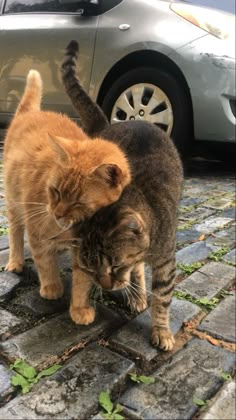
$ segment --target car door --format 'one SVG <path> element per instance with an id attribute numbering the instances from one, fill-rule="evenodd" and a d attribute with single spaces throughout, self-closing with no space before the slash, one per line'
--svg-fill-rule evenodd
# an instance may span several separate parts
<path id="1" fill-rule="evenodd" d="M 0 126 L 4 127 L 15 110 L 24 88 L 26 75 L 31 68 L 37 69 L 41 74 L 43 81 L 43 99 L 42 108 L 66 112 L 72 116 L 76 116 L 69 100 L 66 96 L 61 82 L 60 67 L 66 45 L 73 39 L 78 40 L 80 45 L 80 57 L 78 69 L 82 85 L 88 90 L 93 59 L 98 17 L 95 12 L 93 16 L 85 15 L 82 5 L 87 3 L 78 1 L 52 0 L 4 0 L 2 6 L 2 12 L 0 16 Z"/>

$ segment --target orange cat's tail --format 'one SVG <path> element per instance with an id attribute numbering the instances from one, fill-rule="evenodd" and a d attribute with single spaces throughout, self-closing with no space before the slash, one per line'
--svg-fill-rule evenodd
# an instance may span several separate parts
<path id="1" fill-rule="evenodd" d="M 42 80 L 39 72 L 35 70 L 30 70 L 28 74 L 27 79 L 25 90 L 22 98 L 18 107 L 16 111 L 16 114 L 33 111 L 39 111 L 40 109 L 42 94 Z"/>

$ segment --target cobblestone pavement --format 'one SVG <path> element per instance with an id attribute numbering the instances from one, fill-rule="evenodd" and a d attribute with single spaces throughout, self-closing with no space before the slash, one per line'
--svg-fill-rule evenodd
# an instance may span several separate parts
<path id="1" fill-rule="evenodd" d="M 22 275 L 0 271 L 0 419 L 101 419 L 101 408 L 98 403 L 99 393 L 109 389 L 112 401 L 121 403 L 123 410 L 118 414 L 128 419 L 235 419 L 235 385 L 234 378 L 235 324 L 235 202 L 234 179 L 232 173 L 216 173 L 217 165 L 209 169 L 202 161 L 194 163 L 187 172 L 179 212 L 179 224 L 177 234 L 177 251 L 178 273 L 175 295 L 171 309 L 171 327 L 177 340 L 173 352 L 165 353 L 152 347 L 149 342 L 151 322 L 149 309 L 137 316 L 131 314 L 122 302 L 116 300 L 115 296 L 106 294 L 96 305 L 97 313 L 95 322 L 88 326 L 75 326 L 68 316 L 71 271 L 69 255 L 60 255 L 61 272 L 67 287 L 64 297 L 52 303 L 39 298 L 37 274 L 26 246 L 27 267 Z M 38 371 L 58 363 L 62 365 L 61 369 L 51 376 L 42 379 L 25 395 L 11 385 L 12 371 L 9 367 L 11 362 L 19 358 L 24 359 Z M 4 197 L 2 191 L 0 197 L 0 223 L 2 235 L 0 239 L 0 264 L 3 269 L 8 257 L 7 221 L 4 210 Z M 153 383 L 138 383 L 131 380 L 131 372 L 155 378 Z M 146 276 L 150 286 L 150 275 L 147 267 Z M 121 419 L 117 414 L 108 418 Z"/>

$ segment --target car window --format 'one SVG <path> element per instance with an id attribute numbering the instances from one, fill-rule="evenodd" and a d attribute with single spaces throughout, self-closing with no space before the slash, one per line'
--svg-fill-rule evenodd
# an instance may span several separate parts
<path id="1" fill-rule="evenodd" d="M 6 0 L 4 11 L 5 14 L 24 13 L 63 13 L 67 12 L 71 13 L 75 12 L 86 15 L 93 15 L 93 16 L 101 14 L 112 8 L 121 2 L 123 0 L 76 0 L 22 0 Z"/>
<path id="2" fill-rule="evenodd" d="M 4 13 L 24 13 L 47 12 L 76 12 L 81 7 L 78 7 L 78 2 L 69 1 L 65 2 L 61 2 L 60 0 L 7 0 L 5 6 Z"/>

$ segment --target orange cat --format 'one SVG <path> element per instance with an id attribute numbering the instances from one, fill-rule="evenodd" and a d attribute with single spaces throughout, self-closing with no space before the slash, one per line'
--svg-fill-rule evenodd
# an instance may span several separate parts
<path id="1" fill-rule="evenodd" d="M 40 296 L 49 299 L 56 299 L 63 295 L 63 287 L 60 278 L 56 258 L 57 250 L 65 247 L 64 241 L 69 239 L 71 234 L 69 229 L 73 223 L 81 221 L 95 213 L 98 209 L 117 200 L 125 186 L 130 182 L 130 172 L 126 158 L 118 146 L 108 141 L 100 139 L 91 140 L 77 125 L 64 115 L 48 112 L 40 111 L 42 84 L 40 75 L 37 71 L 31 70 L 28 75 L 26 89 L 9 129 L 5 140 L 4 153 L 5 190 L 10 233 L 10 255 L 6 270 L 19 272 L 23 270 L 24 260 L 24 229 L 26 229 L 33 257 L 38 269 L 40 281 Z"/>

